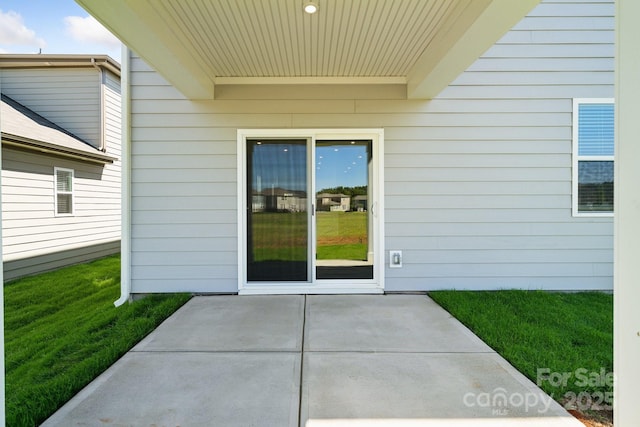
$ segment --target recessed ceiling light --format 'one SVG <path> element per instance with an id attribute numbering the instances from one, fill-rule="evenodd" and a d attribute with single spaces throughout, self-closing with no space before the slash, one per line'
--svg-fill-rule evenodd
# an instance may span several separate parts
<path id="1" fill-rule="evenodd" d="M 304 5 L 304 11 L 308 14 L 313 14 L 317 12 L 318 10 L 318 5 L 312 2 L 309 2 Z"/>

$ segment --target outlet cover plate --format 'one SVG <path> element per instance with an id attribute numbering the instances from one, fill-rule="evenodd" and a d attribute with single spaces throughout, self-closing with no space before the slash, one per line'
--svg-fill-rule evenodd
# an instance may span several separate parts
<path id="1" fill-rule="evenodd" d="M 402 266 L 402 251 L 398 250 L 390 250 L 389 253 L 389 267 L 392 268 L 401 268 Z"/>

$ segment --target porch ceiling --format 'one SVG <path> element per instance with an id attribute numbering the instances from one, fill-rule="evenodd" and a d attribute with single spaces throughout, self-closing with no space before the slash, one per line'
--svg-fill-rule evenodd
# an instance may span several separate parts
<path id="1" fill-rule="evenodd" d="M 213 98 L 215 85 L 234 84 L 406 84 L 408 98 L 430 98 L 436 95 L 537 4 L 539 0 L 315 0 L 319 10 L 311 16 L 303 11 L 304 0 L 75 0 L 145 60 L 186 96 L 193 99 Z"/>

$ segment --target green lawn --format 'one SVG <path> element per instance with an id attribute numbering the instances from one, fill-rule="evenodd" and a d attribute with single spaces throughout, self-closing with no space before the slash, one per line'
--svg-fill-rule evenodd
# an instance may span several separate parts
<path id="1" fill-rule="evenodd" d="M 100 373 L 108 367 L 190 298 L 184 294 L 150 296 L 139 301 L 116 308 L 112 303 L 119 297 L 120 281 L 120 256 L 112 256 L 89 263 L 65 268 L 56 271 L 14 281 L 4 285 L 5 311 L 6 414 L 8 426 L 34 426 L 39 424 Z"/>
<path id="2" fill-rule="evenodd" d="M 368 216 L 367 212 L 317 212 L 317 259 L 333 259 L 366 260 L 368 250 L 367 227 Z"/>
<path id="3" fill-rule="evenodd" d="M 575 293 L 561 293 L 534 291 L 505 290 L 489 292 L 449 291 L 432 292 L 428 295 L 469 328 L 527 377 L 540 385 L 543 390 L 559 401 L 567 397 L 570 401 L 582 395 L 583 403 L 611 404 L 612 393 L 613 349 L 613 295 L 595 292 Z"/>

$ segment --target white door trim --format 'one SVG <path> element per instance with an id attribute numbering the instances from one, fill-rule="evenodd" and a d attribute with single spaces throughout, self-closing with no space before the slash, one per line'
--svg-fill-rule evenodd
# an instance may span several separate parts
<path id="1" fill-rule="evenodd" d="M 385 264 L 384 241 L 384 129 L 360 129 L 238 129 L 237 134 L 237 216 L 238 290 L 239 294 L 294 294 L 317 293 L 383 293 Z M 314 147 L 316 140 L 371 139 L 373 143 L 373 166 L 372 213 L 374 217 L 373 240 L 374 254 L 374 280 L 315 280 L 315 273 L 311 277 L 309 283 L 291 282 L 255 282 L 247 283 L 246 276 L 247 244 L 246 240 L 247 206 L 246 190 L 247 186 L 246 175 L 246 142 L 247 138 L 292 138 L 309 139 Z"/>

